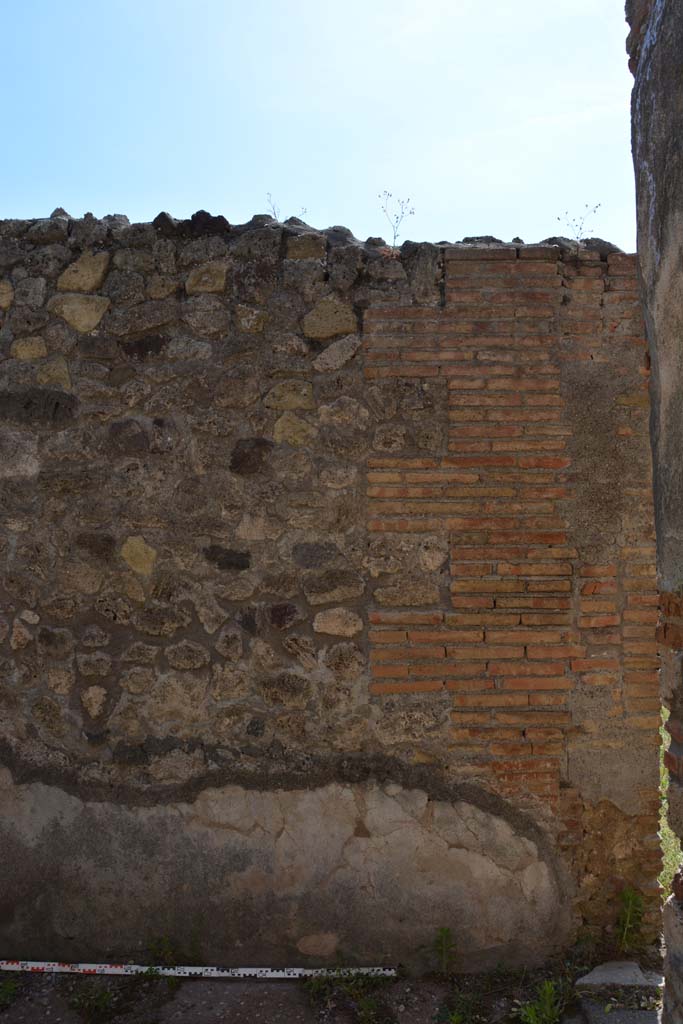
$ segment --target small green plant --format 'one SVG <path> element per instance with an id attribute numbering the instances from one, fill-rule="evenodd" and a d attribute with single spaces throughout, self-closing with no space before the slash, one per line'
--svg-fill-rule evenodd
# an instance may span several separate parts
<path id="1" fill-rule="evenodd" d="M 383 1024 L 385 1019 L 382 1001 L 378 995 L 378 990 L 389 980 L 382 976 L 360 974 L 351 968 L 340 967 L 328 975 L 310 977 L 304 981 L 304 986 L 312 1005 L 326 1009 L 331 1008 L 337 998 L 349 1004 L 358 1024 Z"/>
<path id="2" fill-rule="evenodd" d="M 154 964 L 165 967 L 174 967 L 178 965 L 179 961 L 179 952 L 169 937 L 165 935 L 154 939 L 150 943 L 148 952 L 150 958 Z"/>
<path id="3" fill-rule="evenodd" d="M 514 1012 L 518 1020 L 525 1024 L 558 1024 L 566 1004 L 566 998 L 562 990 L 562 986 L 551 980 L 546 980 L 538 987 L 535 999 L 519 1005 Z"/>
<path id="4" fill-rule="evenodd" d="M 642 944 L 641 930 L 644 913 L 644 905 L 642 895 L 632 887 L 626 886 L 620 894 L 620 909 L 617 921 L 617 944 L 620 952 L 625 953 L 638 949 Z"/>
<path id="5" fill-rule="evenodd" d="M 18 979 L 13 977 L 3 979 L 0 983 L 0 1010 L 6 1009 L 15 1001 L 20 989 L 20 983 Z"/>
<path id="6" fill-rule="evenodd" d="M 150 941 L 149 956 L 156 966 L 149 967 L 141 977 L 150 980 L 160 976 L 160 967 L 172 968 L 181 963 L 186 964 L 193 962 L 190 956 L 186 956 L 181 950 L 176 947 L 168 936 L 161 936 Z M 181 978 L 172 976 L 163 978 L 170 992 L 175 992 L 183 982 Z M 195 934 L 193 932 L 193 941 L 198 941 Z"/>
<path id="7" fill-rule="evenodd" d="M 467 1024 L 466 1017 L 462 1012 L 457 1010 L 452 1010 L 444 1020 L 444 1024 Z"/>
<path id="8" fill-rule="evenodd" d="M 74 991 L 69 1001 L 69 1005 L 80 1014 L 86 1024 L 100 1024 L 111 1019 L 114 1011 L 114 1001 L 112 992 L 107 988 L 103 987 L 100 980 L 94 981 L 89 979 L 90 983 L 85 982 Z"/>
<path id="9" fill-rule="evenodd" d="M 400 229 L 405 217 L 414 215 L 415 211 L 411 204 L 411 199 L 405 199 L 395 198 L 391 192 L 385 190 L 377 196 L 381 203 L 382 212 L 389 223 L 392 230 L 392 246 L 395 247 L 400 236 Z"/>
<path id="10" fill-rule="evenodd" d="M 453 937 L 452 930 L 448 927 L 440 927 L 436 933 L 433 945 L 433 949 L 437 959 L 439 973 L 445 977 L 449 976 L 453 970 L 456 953 L 456 945 Z"/>

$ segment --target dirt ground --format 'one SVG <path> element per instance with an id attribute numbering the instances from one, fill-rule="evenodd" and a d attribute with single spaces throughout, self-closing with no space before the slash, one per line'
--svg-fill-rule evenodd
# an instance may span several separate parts
<path id="1" fill-rule="evenodd" d="M 19 990 L 10 1006 L 0 1013 L 0 1024 L 103 1024 L 110 1021 L 114 1024 L 357 1024 L 359 1008 L 353 1000 L 342 993 L 314 1001 L 300 982 L 184 981 L 171 989 L 165 980 L 137 982 L 126 979 L 81 979 L 42 975 L 21 977 Z M 447 1021 L 445 1007 L 450 985 L 436 981 L 402 981 L 381 986 L 375 1006 L 367 1008 L 367 1021 L 379 1024 L 431 1024 L 440 1016 Z"/>
<path id="2" fill-rule="evenodd" d="M 555 1012 L 541 1019 L 562 1019 L 567 1024 L 604 1024 L 592 1019 L 584 1000 L 577 997 L 573 982 L 590 968 L 584 959 L 562 958 L 534 970 L 507 971 L 500 969 L 488 974 L 452 975 L 437 974 L 421 978 L 369 979 L 345 970 L 335 979 L 280 982 L 166 979 L 148 974 L 130 978 L 8 974 L 0 975 L 0 1024 L 508 1024 L 520 1021 L 519 1007 L 539 998 L 543 987 L 550 987 Z M 658 1004 L 652 994 L 634 990 L 601 990 L 596 1007 L 610 1011 L 612 1024 L 653 1024 Z M 656 967 L 658 961 L 654 953 L 645 966 Z"/>

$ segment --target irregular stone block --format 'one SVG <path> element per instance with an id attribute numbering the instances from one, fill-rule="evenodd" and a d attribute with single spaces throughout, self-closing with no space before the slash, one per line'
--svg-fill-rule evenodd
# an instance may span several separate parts
<path id="1" fill-rule="evenodd" d="M 330 569 L 317 575 L 308 577 L 304 583 L 304 591 L 308 600 L 312 605 L 329 604 L 360 597 L 365 589 L 365 584 L 362 578 L 356 573 L 350 570 L 340 569 Z"/>
<path id="2" fill-rule="evenodd" d="M 58 279 L 57 287 L 60 291 L 81 293 L 97 291 L 103 284 L 110 261 L 110 255 L 106 252 L 95 253 L 85 253 L 65 269 Z"/>
<path id="3" fill-rule="evenodd" d="M 37 369 L 36 374 L 36 380 L 39 385 L 46 387 L 54 387 L 66 391 L 71 391 L 71 379 L 67 363 L 63 356 L 57 355 L 50 359 L 42 362 Z"/>
<path id="4" fill-rule="evenodd" d="M 165 654 L 168 661 L 173 667 L 180 670 L 195 669 L 201 668 L 209 663 L 210 659 L 209 652 L 201 645 L 193 641 L 187 640 L 182 640 L 179 643 L 166 648 Z"/>
<path id="5" fill-rule="evenodd" d="M 656 988 L 662 986 L 665 978 L 659 973 L 642 969 L 639 964 L 633 961 L 609 961 L 598 966 L 575 982 L 578 989 L 610 986 L 619 987 L 651 987 Z"/>
<path id="6" fill-rule="evenodd" d="M 264 329 L 268 321 L 268 314 L 263 310 L 257 309 L 240 304 L 236 308 L 235 313 L 236 321 L 238 328 L 246 333 L 253 334 L 261 333 Z"/>
<path id="7" fill-rule="evenodd" d="M 78 402 L 74 396 L 55 389 L 33 387 L 18 391 L 8 391 L 0 392 L 0 419 L 8 419 L 27 424 L 35 423 L 60 427 L 68 424 L 75 418 Z"/>
<path id="8" fill-rule="evenodd" d="M 89 716 L 93 719 L 99 717 L 102 713 L 106 704 L 107 696 L 107 691 L 104 687 L 97 685 L 89 687 L 81 693 L 81 704 Z"/>
<path id="9" fill-rule="evenodd" d="M 46 295 L 46 282 L 44 278 L 27 277 L 16 283 L 15 288 L 15 302 L 19 305 L 25 305 L 33 309 L 38 309 L 43 305 Z"/>
<path id="10" fill-rule="evenodd" d="M 294 379 L 282 381 L 275 385 L 267 394 L 264 400 L 265 407 L 281 410 L 311 409 L 315 408 L 312 386 L 308 381 Z"/>
<path id="11" fill-rule="evenodd" d="M 153 572 L 157 557 L 157 551 L 145 542 L 143 536 L 129 536 L 122 546 L 121 551 L 121 555 L 130 567 L 134 571 L 144 576 L 149 576 Z"/>
<path id="12" fill-rule="evenodd" d="M 264 471 L 267 465 L 267 456 L 274 447 L 273 442 L 265 438 L 257 437 L 255 438 L 245 438 L 237 441 L 231 455 L 229 465 L 230 471 L 238 475 L 248 476 L 258 474 Z"/>
<path id="13" fill-rule="evenodd" d="M 0 426 L 0 479 L 29 478 L 36 476 L 40 469 L 37 438 L 34 434 L 4 426 Z"/>
<path id="14" fill-rule="evenodd" d="M 275 676 L 262 680 L 260 686 L 264 698 L 270 705 L 280 705 L 303 708 L 308 702 L 310 694 L 310 685 L 306 678 L 293 672 L 283 672 Z"/>
<path id="15" fill-rule="evenodd" d="M 207 560 L 222 571 L 243 571 L 249 568 L 251 564 L 251 556 L 249 551 L 238 551 L 233 549 L 229 549 L 217 544 L 213 544 L 204 549 L 204 554 Z"/>
<path id="16" fill-rule="evenodd" d="M 12 304 L 14 294 L 14 290 L 11 282 L 5 278 L 0 281 L 0 310 L 8 310 Z"/>
<path id="17" fill-rule="evenodd" d="M 319 372 L 329 372 L 338 370 L 352 359 L 360 349 L 361 341 L 357 335 L 350 335 L 331 343 L 313 362 L 314 368 Z"/>
<path id="18" fill-rule="evenodd" d="M 423 580 L 413 579 L 394 583 L 396 584 L 376 588 L 374 595 L 376 602 L 383 606 L 407 607 L 438 604 L 440 599 L 439 588 L 435 585 Z"/>
<path id="19" fill-rule="evenodd" d="M 22 361 L 32 361 L 43 358 L 47 355 L 47 347 L 44 339 L 38 336 L 28 336 L 30 337 L 16 339 L 12 344 L 10 350 L 11 357 Z"/>
<path id="20" fill-rule="evenodd" d="M 306 446 L 312 444 L 318 433 L 317 427 L 299 417 L 294 412 L 286 411 L 275 423 L 273 436 L 276 443 L 285 443 L 294 446 Z"/>
<path id="21" fill-rule="evenodd" d="M 55 295 L 49 302 L 47 307 L 49 311 L 57 314 L 76 330 L 82 333 L 89 333 L 97 327 L 110 305 L 110 299 L 102 296 L 70 294 Z"/>
<path id="22" fill-rule="evenodd" d="M 330 542 L 303 542 L 295 545 L 292 550 L 293 559 L 296 564 L 303 568 L 317 568 L 339 557 L 341 553 L 338 547 L 334 544 Z"/>
<path id="23" fill-rule="evenodd" d="M 330 609 L 317 613 L 313 621 L 313 628 L 315 632 L 340 636 L 351 637 L 363 630 L 363 621 L 357 614 L 346 608 L 339 607 Z"/>
<path id="24" fill-rule="evenodd" d="M 309 233 L 291 236 L 287 240 L 287 259 L 296 260 L 319 259 L 324 259 L 327 252 L 327 240 L 324 235 Z"/>
<path id="25" fill-rule="evenodd" d="M 304 317 L 303 324 L 304 335 L 315 340 L 327 340 L 342 335 L 350 334 L 356 331 L 357 325 L 356 315 L 351 305 L 333 295 L 329 295 L 320 300 L 314 308 Z"/>
<path id="26" fill-rule="evenodd" d="M 188 295 L 194 295 L 204 293 L 220 293 L 224 291 L 227 271 L 227 262 L 220 260 L 216 260 L 195 268 L 190 272 L 186 280 L 185 287 Z"/>

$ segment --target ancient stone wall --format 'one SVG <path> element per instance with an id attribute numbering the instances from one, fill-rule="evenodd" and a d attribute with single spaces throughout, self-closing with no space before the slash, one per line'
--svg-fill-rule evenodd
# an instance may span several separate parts
<path id="1" fill-rule="evenodd" d="M 319 234 L 294 219 L 283 226 L 263 216 L 240 228 L 204 214 L 132 226 L 123 218 L 72 220 L 58 212 L 51 219 L 0 224 L 0 393 L 2 605 L 0 932 L 6 955 L 75 957 L 131 954 L 162 933 L 186 948 L 194 933 L 208 958 L 232 962 L 309 962 L 336 956 L 417 963 L 439 924 L 455 928 L 461 966 L 537 960 L 571 941 L 578 928 L 613 924 L 621 885 L 638 885 L 655 919 L 658 858 L 656 594 L 648 435 L 647 369 L 634 257 L 540 246 L 361 245 L 340 227 Z"/>
<path id="2" fill-rule="evenodd" d="M 642 300 L 652 360 L 652 435 L 658 567 L 662 592 L 660 636 L 662 647 L 662 691 L 671 714 L 667 727 L 671 736 L 671 746 L 665 757 L 672 777 L 669 793 L 669 821 L 679 837 L 683 836 L 683 455 L 683 367 L 681 343 L 683 328 L 683 250 L 680 243 L 683 226 L 683 81 L 679 59 L 683 48 L 683 8 L 673 0 L 629 0 L 625 9 L 631 28 L 627 44 L 635 80 L 632 96 L 632 136 L 638 218 L 638 246 Z M 666 973 L 665 1020 L 683 1022 L 683 905 L 679 883 L 665 907 Z"/>

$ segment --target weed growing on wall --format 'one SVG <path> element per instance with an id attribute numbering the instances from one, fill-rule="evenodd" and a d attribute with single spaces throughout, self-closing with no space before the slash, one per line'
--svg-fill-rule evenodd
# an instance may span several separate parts
<path id="1" fill-rule="evenodd" d="M 279 223 L 281 219 L 281 208 L 269 191 L 266 195 L 267 199 L 267 204 L 269 212 L 273 219 Z M 307 208 L 302 206 L 299 211 L 299 216 L 303 218 L 308 213 Z"/>
<path id="2" fill-rule="evenodd" d="M 415 211 L 411 204 L 411 199 L 407 199 L 395 198 L 391 192 L 384 190 L 382 193 L 378 194 L 381 204 L 382 211 L 392 230 L 392 246 L 395 247 L 400 236 L 400 229 L 403 222 L 406 217 L 414 215 Z"/>
<path id="3" fill-rule="evenodd" d="M 575 216 L 570 216 L 569 211 L 565 211 L 563 215 L 557 217 L 557 221 L 563 225 L 569 236 L 573 240 L 576 245 L 576 254 L 578 255 L 579 250 L 582 239 L 593 234 L 595 230 L 593 226 L 589 226 L 588 223 L 597 213 L 601 206 L 600 202 L 592 207 L 586 204 L 582 212 Z"/>
<path id="4" fill-rule="evenodd" d="M 439 973 L 445 977 L 449 976 L 453 971 L 456 952 L 456 946 L 451 928 L 446 927 L 442 927 L 437 930 L 433 944 L 433 948 L 437 961 Z"/>
<path id="5" fill-rule="evenodd" d="M 620 909 L 617 924 L 617 939 L 619 951 L 623 953 L 631 952 L 639 948 L 642 944 L 641 932 L 644 913 L 644 904 L 642 896 L 639 892 L 631 887 L 627 886 L 622 891 L 620 895 Z"/>
<path id="6" fill-rule="evenodd" d="M 272 194 L 268 191 L 267 196 L 268 208 L 270 213 L 274 220 L 280 222 L 280 207 L 273 198 Z"/>

